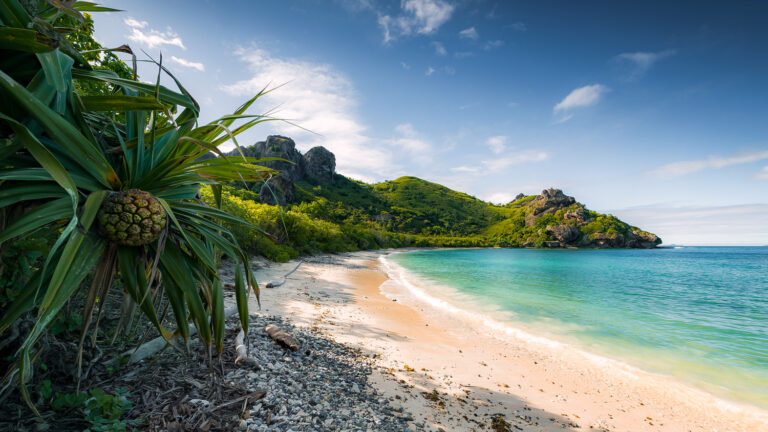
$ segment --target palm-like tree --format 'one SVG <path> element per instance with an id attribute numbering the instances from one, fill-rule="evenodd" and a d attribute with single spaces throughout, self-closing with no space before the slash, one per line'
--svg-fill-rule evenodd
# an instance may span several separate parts
<path id="1" fill-rule="evenodd" d="M 197 122 L 199 106 L 183 87 L 158 61 L 158 85 L 122 78 L 109 70 L 93 70 L 56 25 L 62 15 L 81 21 L 83 12 L 109 10 L 92 3 L 72 0 L 58 2 L 6 0 L 0 1 L 0 245 L 46 229 L 55 229 L 56 237 L 48 255 L 0 319 L 0 333 L 25 313 L 34 312 L 36 322 L 19 349 L 16 373 L 25 399 L 29 400 L 24 385 L 31 377 L 35 345 L 63 307 L 77 293 L 85 295 L 80 352 L 96 305 L 119 278 L 124 288 L 124 310 L 129 317 L 137 306 L 165 339 L 189 338 L 190 320 L 205 343 L 221 352 L 225 318 L 222 285 L 217 272 L 219 256 L 226 255 L 237 263 L 235 290 L 241 326 L 247 331 L 249 290 L 259 294 L 246 253 L 220 222 L 248 224 L 199 200 L 200 185 L 210 185 L 220 198 L 220 181 L 260 181 L 270 170 L 253 164 L 259 159 L 223 156 L 217 148 L 248 128 L 272 118 L 244 113 L 265 92 L 261 92 L 230 115 L 200 127 Z M 141 246 L 128 246 L 107 240 L 99 228 L 98 216 L 106 199 L 126 190 L 141 190 L 155 197 L 167 218 L 155 239 Z M 75 91 L 75 83 L 102 82 L 110 85 L 108 94 L 82 95 Z M 167 299 L 175 320 L 175 330 L 166 329 L 157 310 L 159 299 Z M 178 92 L 159 85 L 160 71 L 169 75 L 176 82 Z M 211 151 L 221 157 L 200 158 Z"/>

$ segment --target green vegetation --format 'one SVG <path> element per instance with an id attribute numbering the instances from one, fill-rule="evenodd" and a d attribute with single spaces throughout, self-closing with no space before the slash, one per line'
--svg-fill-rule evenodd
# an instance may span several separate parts
<path id="1" fill-rule="evenodd" d="M 372 185 L 335 175 L 331 183 L 319 184 L 303 181 L 295 183 L 297 202 L 282 208 L 259 203 L 259 195 L 235 183 L 223 189 L 223 208 L 263 230 L 267 235 L 260 234 L 253 229 L 230 227 L 242 245 L 273 260 L 282 261 L 302 255 L 323 252 L 338 252 L 365 249 L 408 247 L 624 247 L 620 235 L 630 239 L 634 232 L 648 234 L 609 215 L 603 215 L 586 209 L 579 202 L 558 206 L 533 216 L 534 211 L 547 210 L 539 207 L 550 205 L 535 196 L 526 196 L 505 205 L 494 205 L 434 183 L 412 177 L 404 177 Z M 572 226 L 576 233 L 566 241 L 560 241 L 552 227 Z M 212 192 L 203 190 L 203 198 L 210 203 L 214 202 Z"/>
<path id="2" fill-rule="evenodd" d="M 0 387 L 7 390 L 11 383 L 19 383 L 22 397 L 37 415 L 26 385 L 32 378 L 41 339 L 80 328 L 76 369 L 79 377 L 86 336 L 95 329 L 102 314 L 93 312 L 114 286 L 119 288 L 123 306 L 112 338 L 128 332 L 136 311 L 173 345 L 178 336 L 187 343 L 193 323 L 205 345 L 222 352 L 224 328 L 223 289 L 216 269 L 223 254 L 236 261 L 235 291 L 242 328 L 248 330 L 247 296 L 250 290 L 259 295 L 246 251 L 221 223 L 240 228 L 249 224 L 220 209 L 221 182 L 262 180 L 273 171 L 258 165 L 260 159 L 239 157 L 197 158 L 232 140 L 238 134 L 269 118 L 244 113 L 264 92 L 250 99 L 232 114 L 205 125 L 198 125 L 199 105 L 158 60 L 158 83 L 139 82 L 127 66 L 92 40 L 93 22 L 84 11 L 112 11 L 92 3 L 4 0 L 0 4 L 0 264 L 0 332 L 4 338 L 0 347 L 13 353 L 13 362 Z M 85 401 L 85 411 L 96 414 L 93 430 L 107 428 L 98 418 L 111 422 L 122 406 L 94 388 Z M 213 205 L 206 205 L 197 200 L 203 184 L 212 191 Z M 163 72 L 177 85 L 176 91 L 158 84 Z M 175 323 L 175 330 L 163 318 L 162 303 Z M 62 311 L 77 309 L 78 322 Z"/>

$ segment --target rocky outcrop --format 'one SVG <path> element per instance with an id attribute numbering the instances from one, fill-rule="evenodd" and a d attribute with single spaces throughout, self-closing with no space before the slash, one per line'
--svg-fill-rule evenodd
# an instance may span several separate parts
<path id="1" fill-rule="evenodd" d="M 562 243 L 570 243 L 574 241 L 578 238 L 580 234 L 579 230 L 575 227 L 571 225 L 567 224 L 559 224 L 553 227 L 548 225 L 546 228 L 547 233 L 549 234 L 558 241 Z"/>
<path id="2" fill-rule="evenodd" d="M 612 217 L 588 211 L 572 197 L 564 194 L 561 190 L 551 188 L 545 190 L 538 196 L 528 203 L 525 212 L 525 225 L 529 227 L 535 227 L 542 217 L 550 214 L 555 215 L 556 223 L 549 223 L 544 230 L 540 228 L 535 236 L 527 239 L 523 247 L 568 248 L 578 247 L 585 248 L 653 248 L 661 244 L 661 239 L 655 235 L 630 226 Z M 559 210 L 564 210 L 556 215 Z"/>
<path id="3" fill-rule="evenodd" d="M 266 141 L 260 141 L 250 146 L 242 148 L 242 152 L 246 157 L 265 158 L 278 158 L 283 160 L 273 160 L 261 162 L 258 164 L 280 172 L 262 185 L 259 191 L 260 200 L 262 203 L 283 205 L 295 202 L 296 194 L 294 184 L 299 181 L 306 180 L 316 183 L 325 184 L 331 182 L 335 173 L 335 157 L 333 153 L 321 146 L 314 147 L 303 155 L 296 149 L 295 142 L 290 138 L 277 135 L 272 135 L 267 137 Z M 228 156 L 237 156 L 241 154 L 237 148 L 225 154 Z M 206 157 L 213 157 L 210 152 Z"/>
<path id="4" fill-rule="evenodd" d="M 289 203 L 295 202 L 295 188 L 294 183 L 279 175 L 270 179 L 262 185 L 259 194 L 260 202 L 272 205 L 279 205 L 283 206 Z"/>
<path id="5" fill-rule="evenodd" d="M 290 138 L 277 135 L 267 136 L 267 141 L 260 141 L 251 146 L 242 149 L 245 156 L 249 157 L 264 158 L 279 158 L 284 160 L 277 160 L 262 162 L 258 164 L 264 166 L 277 170 L 281 173 L 278 175 L 291 182 L 295 182 L 303 179 L 305 171 L 305 166 L 304 159 L 299 151 L 295 147 L 295 142 Z M 241 153 L 236 149 L 226 154 L 229 156 L 236 156 Z"/>
<path id="6" fill-rule="evenodd" d="M 529 204 L 526 214 L 526 226 L 534 226 L 536 218 L 544 214 L 553 213 L 576 202 L 574 198 L 566 195 L 559 189 L 550 188 L 545 190 Z"/>
<path id="7" fill-rule="evenodd" d="M 328 183 L 332 181 L 335 170 L 335 155 L 324 147 L 318 146 L 312 148 L 304 154 L 305 176 L 310 179 L 322 184 Z"/>

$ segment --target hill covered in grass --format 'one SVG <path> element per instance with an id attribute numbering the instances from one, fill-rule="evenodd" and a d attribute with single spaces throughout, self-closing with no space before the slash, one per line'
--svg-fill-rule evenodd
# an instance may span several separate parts
<path id="1" fill-rule="evenodd" d="M 250 157 L 280 157 L 291 162 L 276 161 L 265 163 L 282 172 L 266 184 L 236 184 L 225 188 L 223 195 L 226 208 L 264 230 L 268 235 L 242 231 L 237 234 L 243 243 L 273 259 L 286 259 L 300 254 L 391 247 L 424 246 L 578 248 L 653 248 L 662 242 L 657 236 L 630 225 L 613 216 L 592 211 L 558 189 L 548 189 L 537 195 L 518 195 L 517 199 L 505 205 L 495 205 L 435 183 L 409 176 L 374 184 L 366 184 L 335 173 L 335 159 L 332 153 L 318 146 L 301 156 L 290 138 L 270 136 L 267 140 L 245 149 Z"/>

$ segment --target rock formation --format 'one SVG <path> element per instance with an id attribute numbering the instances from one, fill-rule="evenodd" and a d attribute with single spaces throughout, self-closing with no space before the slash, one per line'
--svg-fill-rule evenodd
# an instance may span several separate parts
<path id="1" fill-rule="evenodd" d="M 318 146 L 312 148 L 304 154 L 305 172 L 305 177 L 322 184 L 328 183 L 332 180 L 335 173 L 335 155 L 322 146 Z"/>
<path id="2" fill-rule="evenodd" d="M 267 136 L 266 141 L 260 141 L 251 146 L 242 149 L 244 155 L 248 157 L 265 158 L 279 158 L 284 160 L 265 161 L 258 164 L 279 171 L 277 175 L 261 186 L 259 193 L 261 202 L 269 204 L 278 204 L 282 205 L 295 202 L 295 182 L 306 180 L 322 184 L 331 182 L 335 173 L 335 155 L 322 146 L 313 147 L 303 155 L 295 148 L 295 143 L 291 138 L 275 135 Z M 236 148 L 225 155 L 229 156 L 237 156 L 241 153 Z"/>

